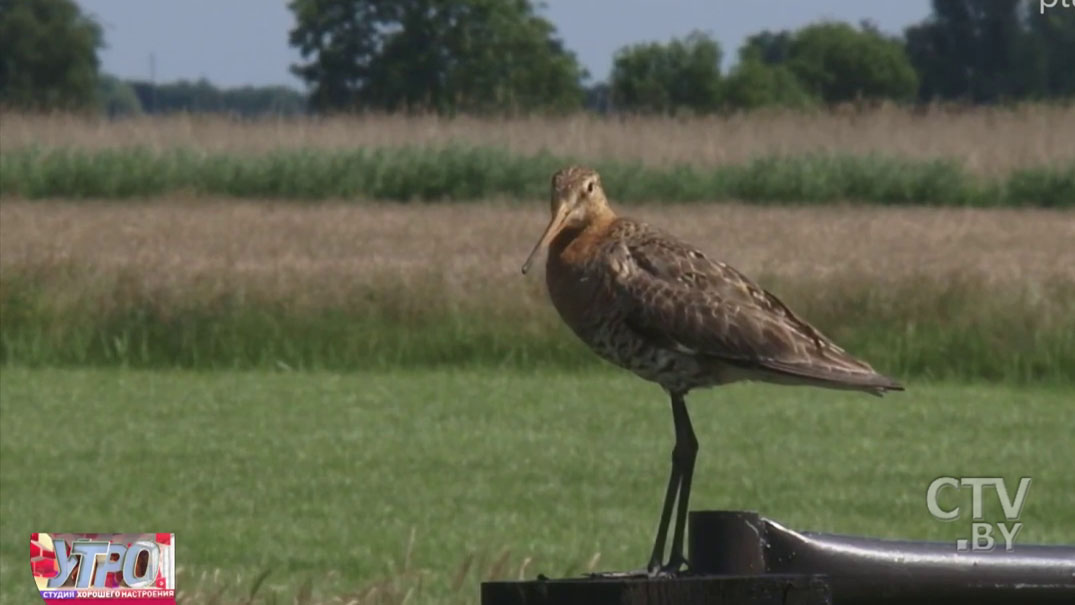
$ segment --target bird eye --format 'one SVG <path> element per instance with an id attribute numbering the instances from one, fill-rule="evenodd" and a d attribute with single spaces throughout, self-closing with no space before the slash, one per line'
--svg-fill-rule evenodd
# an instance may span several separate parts
<path id="1" fill-rule="evenodd" d="M 589 181 L 587 185 L 587 193 L 592 193 L 594 188 L 594 181 Z"/>

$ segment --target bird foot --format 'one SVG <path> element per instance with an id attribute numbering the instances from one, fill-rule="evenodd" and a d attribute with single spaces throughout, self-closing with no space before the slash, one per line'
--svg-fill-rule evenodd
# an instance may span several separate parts
<path id="1" fill-rule="evenodd" d="M 670 578 L 681 577 L 692 574 L 692 570 L 688 561 L 681 555 L 675 555 L 667 564 L 661 565 L 652 561 L 647 570 L 650 578 Z"/>
<path id="2" fill-rule="evenodd" d="M 635 570 L 623 571 L 595 572 L 588 573 L 588 577 L 592 579 L 618 579 L 641 578 L 651 577 L 648 569 L 644 568 Z"/>
<path id="3" fill-rule="evenodd" d="M 682 555 L 672 558 L 668 563 L 663 565 L 658 562 L 652 562 L 645 568 L 626 571 L 592 572 L 586 575 L 592 579 L 627 579 L 636 578 L 667 579 L 691 575 L 693 572 L 689 563 Z"/>

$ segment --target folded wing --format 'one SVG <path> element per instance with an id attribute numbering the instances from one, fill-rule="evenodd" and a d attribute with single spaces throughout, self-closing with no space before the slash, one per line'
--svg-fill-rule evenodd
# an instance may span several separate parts
<path id="1" fill-rule="evenodd" d="M 609 238 L 611 249 L 599 257 L 605 259 L 607 275 L 632 328 L 664 346 L 686 353 L 715 358 L 728 363 L 823 383 L 878 392 L 902 389 L 899 384 L 875 371 L 866 363 L 853 357 L 795 314 L 777 298 L 728 265 L 710 259 L 696 249 L 644 224 L 622 219 L 611 228 L 620 232 Z"/>

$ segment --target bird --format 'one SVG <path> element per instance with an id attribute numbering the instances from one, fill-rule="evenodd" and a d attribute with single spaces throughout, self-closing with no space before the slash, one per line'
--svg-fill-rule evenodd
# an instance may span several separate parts
<path id="1" fill-rule="evenodd" d="M 875 395 L 904 390 L 898 382 L 875 371 L 869 364 L 850 355 L 777 298 L 731 266 L 646 223 L 617 215 L 611 208 L 598 172 L 584 166 L 568 166 L 553 173 L 550 190 L 550 221 L 521 268 L 527 274 L 540 250 L 548 248 L 545 279 L 550 300 L 565 324 L 598 356 L 660 386 L 670 398 L 675 435 L 671 469 L 651 557 L 639 574 L 654 577 L 670 577 L 692 573 L 684 551 L 684 532 L 698 444 L 684 399 L 691 390 L 749 381 L 861 391 Z M 668 560 L 663 560 L 673 506 L 676 514 Z"/>

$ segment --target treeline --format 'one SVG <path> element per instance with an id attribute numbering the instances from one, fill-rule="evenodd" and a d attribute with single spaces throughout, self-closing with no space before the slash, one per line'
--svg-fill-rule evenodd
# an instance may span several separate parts
<path id="1" fill-rule="evenodd" d="M 163 84 L 119 80 L 99 73 L 96 53 L 103 43 L 101 28 L 70 0 L 0 0 L 0 105 L 37 109 L 99 108 L 111 114 L 180 111 L 224 111 L 245 115 L 366 110 L 459 113 L 571 112 L 582 109 L 639 113 L 706 113 L 771 106 L 795 107 L 872 102 L 930 103 L 935 102 L 986 103 L 1075 98 L 1075 71 L 1069 64 L 1075 53 L 1075 7 L 1043 8 L 1037 0 L 934 0 L 931 16 L 897 36 L 885 34 L 869 23 L 820 22 L 794 31 L 764 31 L 750 37 L 738 52 L 738 61 L 729 73 L 722 73 L 723 48 L 708 35 L 697 31 L 683 38 L 628 46 L 617 51 L 607 81 L 589 85 L 590 77 L 547 19 L 537 14 L 532 0 L 290 0 L 296 22 L 288 37 L 303 59 L 290 70 L 307 84 L 308 95 L 285 87 L 219 89 L 205 81 Z"/>
<path id="2" fill-rule="evenodd" d="M 109 115 L 128 115 L 144 113 L 195 112 L 225 112 L 248 116 L 264 114 L 293 114 L 306 112 L 307 96 L 298 90 L 283 86 L 219 88 L 205 80 L 158 83 L 120 79 L 100 71 L 97 51 L 105 44 L 101 27 L 70 0 L 0 0 L 0 105 L 25 109 L 74 110 L 97 109 Z"/>
<path id="3" fill-rule="evenodd" d="M 294 0 L 289 4 L 297 18 L 290 39 L 306 61 L 291 69 L 309 85 L 311 109 L 328 111 L 362 109 L 455 112 L 506 112 L 588 110 L 642 113 L 706 113 L 771 106 L 797 107 L 875 101 L 988 103 L 1075 97 L 1075 71 L 1069 67 L 1075 48 L 1075 9 L 1040 10 L 1037 0 L 934 0 L 932 15 L 900 36 L 887 36 L 868 21 L 856 26 L 838 22 L 819 22 L 794 31 L 762 32 L 750 37 L 738 53 L 738 62 L 728 75 L 722 73 L 723 48 L 711 37 L 699 31 L 672 41 L 635 44 L 616 51 L 609 80 L 585 87 L 586 72 L 559 39 L 552 24 L 536 15 L 530 1 L 455 0 L 447 3 L 428 0 Z"/>
<path id="4" fill-rule="evenodd" d="M 135 80 L 121 80 L 113 76 L 105 74 L 98 79 L 97 103 L 101 110 L 111 116 L 183 112 L 196 113 L 210 112 L 219 113 L 232 113 L 243 116 L 272 115 L 293 115 L 306 113 L 307 99 L 303 93 L 285 86 L 246 86 L 234 88 L 218 88 L 203 78 L 193 82 L 184 80 L 164 84 Z"/>

